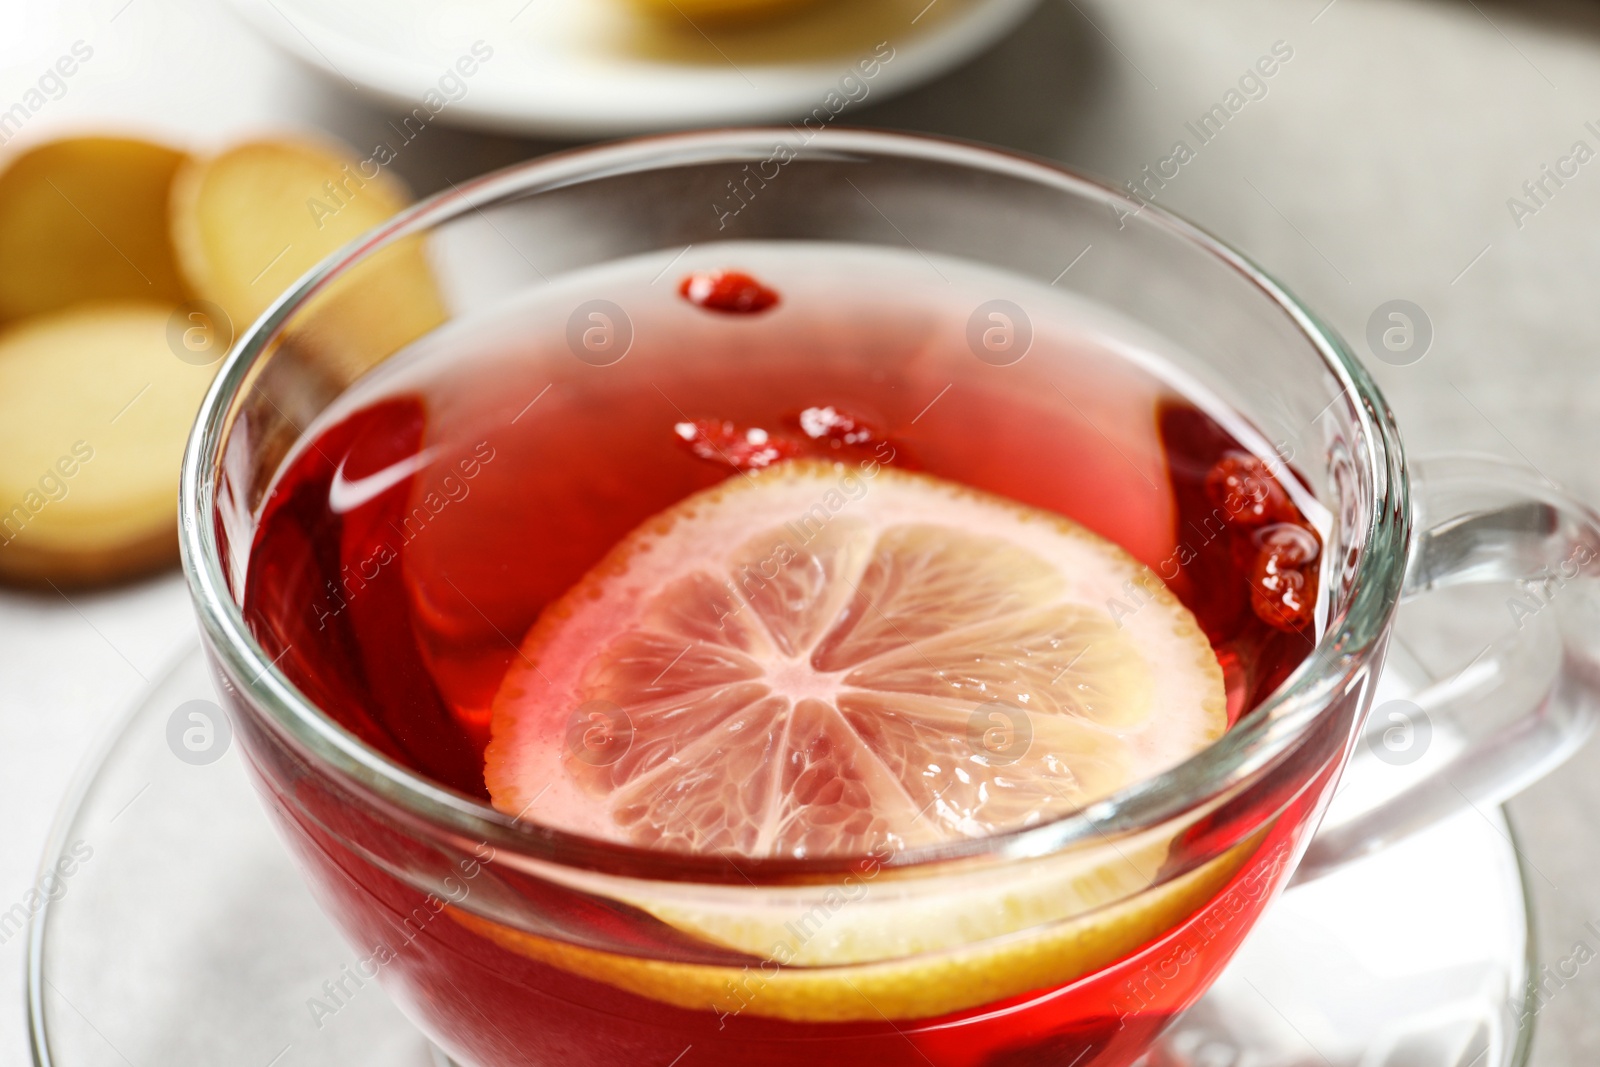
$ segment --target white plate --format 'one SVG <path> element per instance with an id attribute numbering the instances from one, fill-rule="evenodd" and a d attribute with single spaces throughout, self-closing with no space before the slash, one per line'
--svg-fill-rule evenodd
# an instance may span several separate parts
<path id="1" fill-rule="evenodd" d="M 736 28 L 644 15 L 624 0 L 229 0 L 248 24 L 286 51 L 356 89 L 373 92 L 405 111 L 424 110 L 416 118 L 518 133 L 583 139 L 709 125 L 811 120 L 814 125 L 837 122 L 840 101 L 878 100 L 924 82 L 984 50 L 1021 22 L 1038 0 L 833 0 L 777 21 Z"/>

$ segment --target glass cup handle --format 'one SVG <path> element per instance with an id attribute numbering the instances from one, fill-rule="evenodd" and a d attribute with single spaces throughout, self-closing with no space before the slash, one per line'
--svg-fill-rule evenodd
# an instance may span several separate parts
<path id="1" fill-rule="evenodd" d="M 1407 699 L 1378 705 L 1346 769 L 1346 779 L 1360 779 L 1364 761 L 1371 779 L 1405 773 L 1409 784 L 1353 815 L 1323 826 L 1308 847 L 1294 880 L 1306 882 L 1391 844 L 1469 806 L 1497 806 L 1548 773 L 1579 748 L 1591 731 L 1600 695 L 1600 514 L 1526 468 L 1488 457 L 1446 455 L 1411 464 L 1415 529 L 1401 603 L 1425 599 L 1435 591 L 1464 586 L 1504 586 L 1506 595 L 1453 616 L 1454 623 L 1484 625 L 1483 613 L 1501 612 L 1502 623 L 1488 620 L 1495 636 L 1465 668 L 1438 679 Z M 1378 761 L 1396 771 L 1371 766 Z"/>

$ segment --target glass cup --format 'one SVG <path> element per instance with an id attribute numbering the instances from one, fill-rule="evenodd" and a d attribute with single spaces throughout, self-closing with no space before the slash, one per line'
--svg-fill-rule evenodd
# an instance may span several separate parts
<path id="1" fill-rule="evenodd" d="M 489 1067 L 598 1067 L 622 1064 L 1062 1065 L 1112 1067 L 1130 1062 L 1215 979 L 1268 902 L 1297 871 L 1310 878 L 1470 804 L 1497 803 L 1545 771 L 1586 736 L 1600 680 L 1600 629 L 1589 571 L 1600 551 L 1597 516 L 1536 476 L 1487 459 L 1407 464 L 1390 413 L 1367 374 L 1331 330 L 1246 259 L 1178 218 L 1051 164 L 947 141 L 860 131 L 740 130 L 659 137 L 549 157 L 490 175 L 416 206 L 316 268 L 254 325 L 216 378 L 185 459 L 182 487 L 183 554 L 211 663 L 260 792 L 313 889 L 361 955 L 344 984 L 378 979 L 434 1042 L 460 1063 Z M 880 245 L 966 259 L 1055 285 L 1112 308 L 1165 338 L 1175 363 L 1281 446 L 1330 516 L 1324 548 L 1325 629 L 1309 659 L 1219 741 L 1168 771 L 1043 825 L 957 843 L 852 858 L 744 859 L 650 851 L 513 819 L 390 762 L 316 708 L 253 639 L 239 608 L 250 541 L 272 479 L 304 428 L 357 376 L 404 347 L 411 331 L 380 328 L 387 276 L 424 254 L 446 295 L 446 319 L 460 318 L 583 267 L 732 238 Z M 1359 740 L 1401 600 L 1448 597 L 1447 587 L 1512 587 L 1524 606 L 1467 670 L 1415 696 L 1394 730 L 1431 733 L 1434 753 L 1401 791 L 1312 836 Z M 1087 245 L 1094 263 L 1061 271 Z M 537 246 L 539 268 L 517 251 Z"/>

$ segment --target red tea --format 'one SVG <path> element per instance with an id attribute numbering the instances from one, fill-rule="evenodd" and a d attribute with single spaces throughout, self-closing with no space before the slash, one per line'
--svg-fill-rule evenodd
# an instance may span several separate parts
<path id="1" fill-rule="evenodd" d="M 1048 288 L 941 259 L 801 245 L 729 245 L 663 268 L 659 258 L 618 263 L 458 320 L 361 380 L 310 429 L 282 469 L 262 511 L 247 570 L 244 613 L 267 654 L 314 703 L 376 750 L 455 790 L 482 799 L 491 705 L 534 622 L 636 526 L 686 497 L 742 473 L 801 458 L 917 471 L 1064 516 L 1119 545 L 1150 569 L 1104 605 L 1113 620 L 1139 611 L 1161 582 L 1193 613 L 1222 668 L 1230 723 L 1278 685 L 1311 650 L 1318 628 L 1319 508 L 1258 433 L 1175 372 L 1134 326 Z M 874 1062 L 880 1064 L 1124 1063 L 1214 976 L 1283 872 L 1301 818 L 1289 817 L 1268 834 L 1220 893 L 1181 927 L 1093 976 L 931 1021 L 795 1022 L 736 1011 L 688 1012 L 526 957 L 458 922 L 433 921 L 394 955 L 452 1044 L 491 1064 L 669 1063 L 689 1045 L 686 1063 Z M 395 938 L 419 898 L 388 874 L 347 864 L 322 876 L 336 911 L 375 942 Z M 1151 961 L 1177 947 L 1196 962 L 1176 978 L 1152 978 Z"/>

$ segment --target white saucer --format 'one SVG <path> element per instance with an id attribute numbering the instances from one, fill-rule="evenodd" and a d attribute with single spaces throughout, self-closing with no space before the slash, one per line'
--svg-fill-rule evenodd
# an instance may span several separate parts
<path id="1" fill-rule="evenodd" d="M 431 90 L 434 102 L 420 118 L 515 133 L 572 138 L 611 136 L 696 126 L 800 120 L 822 107 L 817 124 L 834 121 L 829 97 L 880 100 L 932 78 L 989 47 L 1022 21 L 1038 0 L 833 0 L 777 21 L 735 28 L 642 14 L 626 0 L 230 0 L 247 23 L 280 48 L 357 90 L 370 90 L 405 111 L 424 106 Z"/>
<path id="2" fill-rule="evenodd" d="M 57 899 L 38 908 L 29 931 L 29 1007 L 35 1067 L 431 1067 L 430 1047 L 375 985 L 368 982 L 333 1015 L 314 1016 L 307 1003 L 357 958 L 317 909 L 271 829 L 232 747 L 210 764 L 178 757 L 170 730 L 180 705 L 213 698 L 208 672 L 196 648 L 148 692 L 90 759 L 56 826 L 46 864 L 70 858 L 70 873 L 52 881 Z M 1212 991 L 1146 1056 L 1147 1067 L 1521 1067 L 1532 1028 L 1518 1025 L 1530 971 L 1528 922 L 1520 870 L 1504 816 L 1468 811 L 1383 853 L 1289 892 L 1275 904 Z"/>

